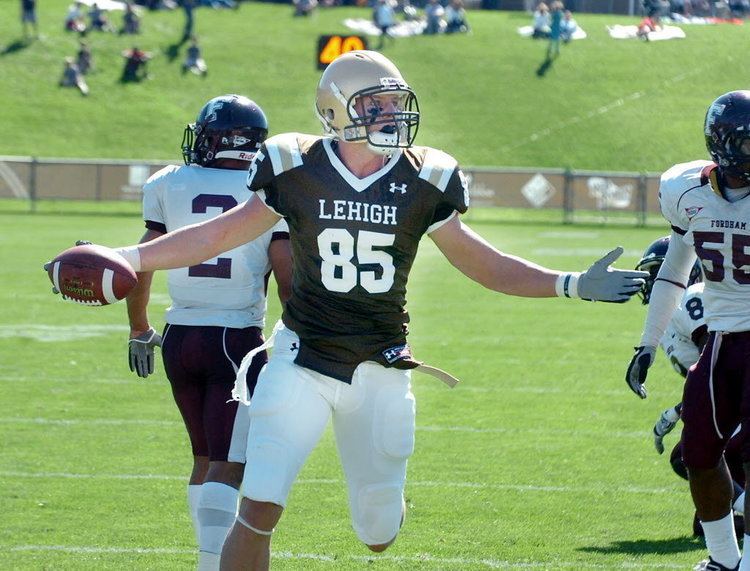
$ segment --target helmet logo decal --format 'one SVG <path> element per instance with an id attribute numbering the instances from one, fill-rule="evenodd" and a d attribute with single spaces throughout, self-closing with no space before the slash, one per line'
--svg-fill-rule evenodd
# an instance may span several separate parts
<path id="1" fill-rule="evenodd" d="M 702 207 L 693 206 L 685 208 L 686 217 L 687 215 L 688 219 L 688 220 L 692 220 L 703 208 L 703 207 Z"/>
<path id="2" fill-rule="evenodd" d="M 722 114 L 727 105 L 723 104 L 714 102 L 710 107 L 707 113 L 705 125 L 705 135 L 711 135 L 710 128 L 714 123 L 718 117 Z"/>
<path id="3" fill-rule="evenodd" d="M 390 77 L 380 77 L 380 84 L 382 88 L 389 89 L 408 89 L 408 85 L 402 79 Z"/>
<path id="4" fill-rule="evenodd" d="M 224 102 L 220 100 L 211 102 L 209 107 L 206 110 L 206 117 L 205 122 L 208 123 L 216 121 L 217 117 L 216 113 L 219 109 L 223 108 Z"/>
<path id="5" fill-rule="evenodd" d="M 234 147 L 242 146 L 252 141 L 247 138 L 240 135 L 234 135 L 229 139 L 226 137 L 222 137 L 221 143 L 225 145 L 230 144 Z"/>

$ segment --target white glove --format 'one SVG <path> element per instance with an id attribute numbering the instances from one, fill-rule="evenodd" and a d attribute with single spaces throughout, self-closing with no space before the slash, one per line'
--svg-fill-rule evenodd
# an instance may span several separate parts
<path id="1" fill-rule="evenodd" d="M 680 414 L 679 410 L 681 406 L 679 403 L 677 406 L 669 408 L 663 411 L 653 428 L 654 440 L 654 444 L 657 451 L 661 455 L 664 451 L 663 438 L 673 430 L 680 418 Z"/>
<path id="2" fill-rule="evenodd" d="M 128 343 L 129 361 L 129 368 L 140 377 L 145 378 L 154 372 L 154 347 L 161 346 L 162 338 L 153 328 L 149 328 L 149 330 L 135 338 L 130 339 Z"/>
<path id="3" fill-rule="evenodd" d="M 655 358 L 656 350 L 656 346 L 641 346 L 635 348 L 635 353 L 632 358 L 628 367 L 625 380 L 632 391 L 642 399 L 647 398 L 647 393 L 644 385 L 645 383 L 648 369 L 653 363 Z"/>
<path id="4" fill-rule="evenodd" d="M 613 269 L 609 267 L 623 252 L 623 248 L 618 246 L 593 264 L 588 270 L 579 276 L 577 286 L 577 292 L 579 297 L 586 300 L 620 303 L 626 302 L 642 288 L 649 273 L 641 271 Z"/>

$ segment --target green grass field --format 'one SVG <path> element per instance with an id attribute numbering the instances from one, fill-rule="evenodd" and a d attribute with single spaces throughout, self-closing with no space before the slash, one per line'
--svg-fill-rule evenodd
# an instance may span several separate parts
<path id="1" fill-rule="evenodd" d="M 579 14 L 577 18 L 590 37 L 563 47 L 562 55 L 542 80 L 534 74 L 544 58 L 546 43 L 519 37 L 515 28 L 530 23 L 530 16 L 522 13 L 470 12 L 471 35 L 401 38 L 385 51 L 400 67 L 419 95 L 424 117 L 417 142 L 448 150 L 464 165 L 567 167 L 598 170 L 661 171 L 676 162 L 705 156 L 701 126 L 707 105 L 723 92 L 748 86 L 750 63 L 737 49 L 748 42 L 749 26 L 685 26 L 687 39 L 663 42 L 616 41 L 607 36 L 606 24 L 636 24 L 636 17 Z M 288 131 L 320 132 L 311 108 L 319 72 L 314 68 L 314 53 L 320 33 L 346 33 L 343 20 L 348 17 L 370 18 L 369 9 L 347 8 L 320 10 L 310 19 L 292 17 L 292 6 L 246 2 L 237 12 L 205 9 L 196 11 L 196 25 L 209 67 L 208 79 L 179 74 L 185 46 L 176 58 L 169 59 L 170 48 L 180 37 L 184 20 L 181 11 L 146 13 L 137 45 L 156 54 L 151 64 L 153 79 L 137 86 L 117 83 L 123 62 L 120 52 L 135 43 L 130 37 L 98 33 L 88 35 L 98 69 L 88 80 L 92 94 L 86 99 L 75 90 L 56 87 L 64 56 L 76 53 L 77 38 L 61 30 L 68 0 L 39 1 L 42 40 L 13 50 L 21 36 L 17 0 L 0 1 L 0 120 L 4 135 L 0 140 L 0 155 L 161 159 L 178 160 L 182 129 L 209 97 L 228 92 L 247 93 L 267 110 L 273 133 Z"/>
<path id="2" fill-rule="evenodd" d="M 424 242 L 410 281 L 411 343 L 418 358 L 456 374 L 463 382 L 452 391 L 429 377 L 413 377 L 418 406 L 416 453 L 409 465 L 407 522 L 395 546 L 375 557 L 360 545 L 350 527 L 344 482 L 332 437 L 328 432 L 302 472 L 274 538 L 274 569 L 319 570 L 652 569 L 688 569 L 705 555 L 704 545 L 691 537 L 692 506 L 687 487 L 653 449 L 650 429 L 661 411 L 678 400 L 682 383 L 661 355 L 649 376 L 650 398 L 641 402 L 625 386 L 623 374 L 641 330 L 645 309 L 636 301 L 622 306 L 571 301 L 515 299 L 487 292 L 453 270 L 428 239 Z M 93 309 L 70 305 L 53 296 L 41 264 L 82 237 L 108 246 L 135 242 L 143 232 L 137 204 L 44 203 L 34 215 L 22 201 L 0 201 L 0 391 L 0 570 L 185 570 L 194 568 L 197 557 L 185 499 L 191 452 L 162 367 L 146 381 L 129 372 L 126 362 L 127 323 L 124 305 Z M 467 165 L 533 166 L 659 172 L 673 163 L 705 156 L 701 126 L 707 104 L 722 92 L 747 86 L 750 64 L 737 49 L 748 41 L 748 26 L 691 26 L 683 41 L 647 43 L 610 40 L 604 25 L 636 23 L 635 17 L 577 15 L 590 38 L 567 46 L 544 79 L 535 75 L 547 45 L 515 34 L 531 17 L 521 13 L 470 12 L 471 36 L 403 38 L 387 49 L 418 93 L 424 117 L 417 142 L 446 149 Z M 120 86 L 121 52 L 134 42 L 113 34 L 89 36 L 99 70 L 89 77 L 90 97 L 56 87 L 64 56 L 75 53 L 76 38 L 61 31 L 68 0 L 39 0 L 42 39 L 28 46 L 19 45 L 18 1 L 0 0 L 0 155 L 126 158 L 177 160 L 183 127 L 209 97 L 228 92 L 248 93 L 267 110 L 272 132 L 320 130 L 310 107 L 319 72 L 312 65 L 317 35 L 344 32 L 344 17 L 370 17 L 365 9 L 320 10 L 311 20 L 291 18 L 292 7 L 246 2 L 238 12 L 198 10 L 197 27 L 210 68 L 208 79 L 180 75 L 181 54 L 170 61 L 169 48 L 180 36 L 184 18 L 180 12 L 146 13 L 138 45 L 155 53 L 151 80 L 141 85 Z M 524 221 L 526 214 L 514 212 L 500 225 L 494 212 L 470 212 L 471 225 L 494 245 L 555 268 L 581 270 L 615 244 L 627 249 L 618 267 L 633 267 L 646 245 L 666 230 Z M 156 276 L 151 321 L 161 327 L 168 300 L 163 275 Z M 279 315 L 278 303 L 271 299 L 269 327 Z"/>
<path id="3" fill-rule="evenodd" d="M 490 293 L 469 282 L 448 265 L 429 240 L 425 239 L 410 281 L 411 341 L 418 357 L 452 372 L 463 380 L 454 390 L 416 373 L 413 386 L 418 402 L 417 450 L 409 466 L 407 522 L 397 543 L 382 556 L 371 556 L 358 542 L 349 524 L 346 496 L 333 440 L 328 433 L 305 467 L 274 539 L 274 569 L 355 569 L 474 570 L 512 568 L 549 569 L 685 569 L 703 556 L 703 545 L 691 538 L 692 507 L 686 486 L 654 451 L 649 430 L 660 412 L 679 398 L 681 381 L 661 356 L 650 378 L 651 398 L 641 402 L 624 386 L 623 375 L 645 313 L 638 301 L 624 305 L 588 304 L 578 301 L 517 299 Z M 0 569 L 99 570 L 192 568 L 196 559 L 184 495 L 191 453 L 161 365 L 154 376 L 140 381 L 126 366 L 126 318 L 123 304 L 95 309 L 71 305 L 52 295 L 41 264 L 80 237 L 111 245 L 133 242 L 142 232 L 138 217 L 9 213 L 0 215 L 2 253 L 0 317 L 0 490 Z M 557 268 L 583 269 L 601 252 L 619 243 L 627 247 L 619 267 L 631 267 L 659 231 L 595 226 L 477 223 L 475 229 L 497 246 Z M 162 275 L 157 277 L 151 316 L 160 327 L 167 298 Z M 278 316 L 278 303 L 271 302 L 270 323 Z"/>

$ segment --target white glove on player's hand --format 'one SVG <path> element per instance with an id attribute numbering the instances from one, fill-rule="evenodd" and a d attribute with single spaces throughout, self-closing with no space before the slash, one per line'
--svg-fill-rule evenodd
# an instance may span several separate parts
<path id="1" fill-rule="evenodd" d="M 579 276 L 577 287 L 579 297 L 586 300 L 620 303 L 626 302 L 642 288 L 649 273 L 644 271 L 614 269 L 609 267 L 623 252 L 623 248 L 618 246 L 593 264 L 588 270 Z"/>
<path id="2" fill-rule="evenodd" d="M 635 352 L 628 367 L 625 380 L 632 391 L 642 399 L 647 398 L 647 393 L 644 385 L 645 383 L 648 369 L 654 361 L 656 352 L 656 347 L 652 346 L 641 346 L 635 348 Z"/>
<path id="3" fill-rule="evenodd" d="M 661 455 L 664 451 L 663 438 L 673 430 L 680 418 L 679 410 L 678 409 L 680 405 L 678 405 L 663 411 L 653 428 L 654 440 L 654 444 L 657 451 Z"/>
<path id="4" fill-rule="evenodd" d="M 149 328 L 149 330 L 138 336 L 129 340 L 128 346 L 129 354 L 129 368 L 140 377 L 145 378 L 154 372 L 154 347 L 161 346 L 162 338 L 153 328 Z"/>

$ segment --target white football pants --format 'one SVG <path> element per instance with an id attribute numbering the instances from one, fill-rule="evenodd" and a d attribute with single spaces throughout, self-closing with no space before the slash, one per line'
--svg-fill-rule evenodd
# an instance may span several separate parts
<path id="1" fill-rule="evenodd" d="M 367 545 L 385 544 L 397 535 L 401 522 L 407 461 L 414 449 L 415 421 L 415 402 L 410 383 L 410 371 L 387 368 L 373 362 L 362 363 L 356 369 L 351 385 L 294 364 L 299 338 L 290 330 L 282 327 L 276 337 L 272 356 L 260 375 L 249 409 L 251 419 L 248 436 L 247 459 L 241 494 L 250 499 L 285 506 L 290 489 L 305 461 L 320 439 L 331 415 L 338 449 L 348 487 L 351 517 L 358 537 Z"/>

